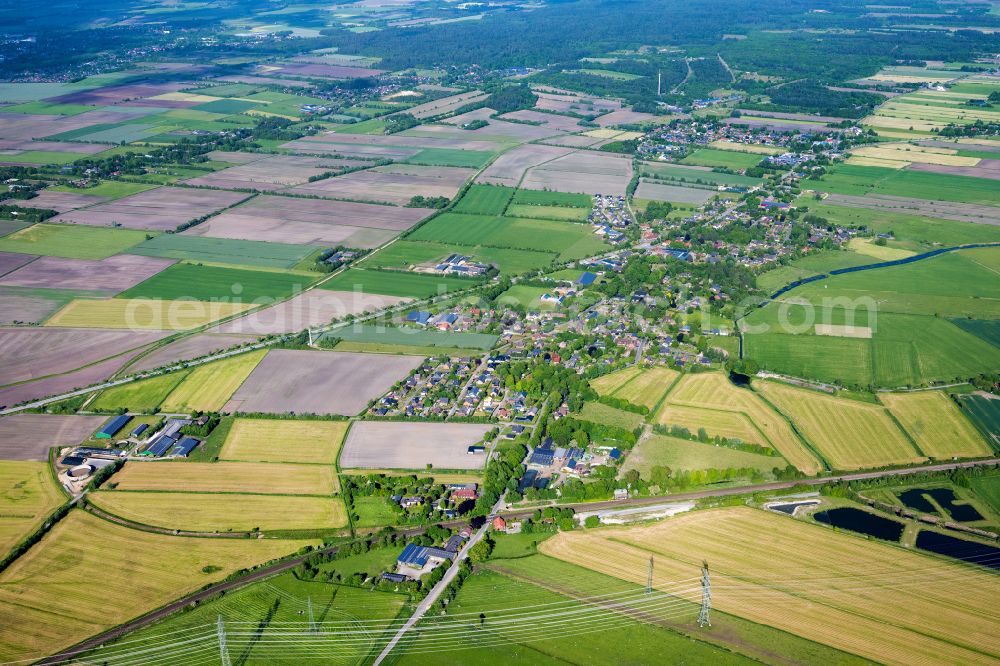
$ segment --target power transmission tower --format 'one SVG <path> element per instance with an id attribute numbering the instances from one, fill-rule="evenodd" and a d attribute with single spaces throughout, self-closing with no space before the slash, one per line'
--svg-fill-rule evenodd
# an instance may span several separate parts
<path id="1" fill-rule="evenodd" d="M 709 571 L 707 561 L 703 561 L 702 576 L 701 582 L 702 588 L 702 602 L 698 622 L 700 627 L 711 626 L 709 615 L 711 607 L 711 593 Z"/>
<path id="2" fill-rule="evenodd" d="M 308 337 L 308 345 L 311 346 L 313 345 L 313 335 L 311 329 L 311 327 L 307 327 Z"/>
<path id="3" fill-rule="evenodd" d="M 217 621 L 217 631 L 220 654 L 221 666 L 231 666 L 231 662 L 226 640 L 226 634 L 222 616 L 219 614 Z"/>
<path id="4" fill-rule="evenodd" d="M 311 601 L 311 596 L 307 600 L 308 618 L 310 630 L 311 633 L 317 633 L 317 628 L 314 617 L 313 608 Z"/>
<path id="5" fill-rule="evenodd" d="M 654 563 L 653 558 L 654 557 L 650 556 L 648 567 L 647 579 L 646 592 L 647 595 L 652 593 L 653 581 L 653 569 Z"/>

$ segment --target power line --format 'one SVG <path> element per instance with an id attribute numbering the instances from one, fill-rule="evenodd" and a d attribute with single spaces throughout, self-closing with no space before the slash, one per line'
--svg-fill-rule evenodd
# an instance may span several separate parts
<path id="1" fill-rule="evenodd" d="M 217 617 L 217 633 L 220 658 L 222 666 L 231 666 L 231 662 L 226 640 L 226 633 L 224 623 L 221 614 Z"/>
<path id="2" fill-rule="evenodd" d="M 702 600 L 698 623 L 700 627 L 711 627 L 709 615 L 711 607 L 711 586 L 707 561 L 703 561 L 702 574 Z"/>

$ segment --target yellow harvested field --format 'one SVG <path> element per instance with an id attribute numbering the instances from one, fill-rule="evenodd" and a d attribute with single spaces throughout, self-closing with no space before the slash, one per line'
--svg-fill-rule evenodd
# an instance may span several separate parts
<path id="1" fill-rule="evenodd" d="M 0 461 L 0 558 L 39 526 L 49 514 L 66 501 L 49 471 L 48 463 L 33 461 Z"/>
<path id="2" fill-rule="evenodd" d="M 904 161 L 915 163 L 933 164 L 948 166 L 974 166 L 980 162 L 979 158 L 958 156 L 954 150 L 941 148 L 933 149 L 910 146 L 905 147 L 897 145 L 892 147 L 886 146 L 867 146 L 853 150 L 852 155 L 878 159 Z"/>
<path id="3" fill-rule="evenodd" d="M 897 129 L 905 130 L 910 129 L 920 131 L 931 131 L 942 127 L 948 123 L 944 122 L 929 122 L 907 118 L 890 117 L 882 115 L 871 115 L 863 119 L 862 124 L 878 128 Z"/>
<path id="4" fill-rule="evenodd" d="M 242 569 L 289 554 L 317 541 L 184 538 L 136 531 L 106 521 L 76 509 L 54 527 L 48 535 L 0 575 L 0 661 L 34 661 L 144 613 Z"/>
<path id="5" fill-rule="evenodd" d="M 928 75 L 909 75 L 889 73 L 877 74 L 869 77 L 865 80 L 883 82 L 914 83 L 943 83 L 951 81 L 958 77 L 961 74 L 957 72 L 955 77 L 936 76 Z"/>
<path id="6" fill-rule="evenodd" d="M 840 325 L 828 324 L 815 324 L 814 331 L 816 335 L 836 337 L 843 337 L 863 339 L 870 339 L 872 336 L 872 331 L 870 327 L 864 326 Z"/>
<path id="7" fill-rule="evenodd" d="M 991 455 L 991 449 L 979 432 L 966 418 L 955 403 L 943 391 L 922 391 L 910 393 L 880 393 L 879 398 L 910 435 L 925 454 L 933 458 L 942 459 L 956 457 L 978 457 Z"/>
<path id="8" fill-rule="evenodd" d="M 347 421 L 322 421 L 281 419 L 247 419 L 241 418 L 234 421 L 219 456 L 223 460 L 281 463 L 313 463 L 334 465 L 349 424 Z"/>
<path id="9" fill-rule="evenodd" d="M 870 157 L 854 156 L 849 156 L 844 164 L 862 166 L 873 166 L 894 169 L 901 169 L 910 165 L 910 162 L 883 159 Z"/>
<path id="10" fill-rule="evenodd" d="M 331 495 L 338 489 L 335 471 L 332 466 L 276 463 L 225 462 L 211 463 L 185 462 L 149 462 L 135 461 L 127 464 L 113 479 L 118 490 L 194 492 L 243 493 L 309 495 Z"/>
<path id="11" fill-rule="evenodd" d="M 676 425 L 686 428 L 693 434 L 703 427 L 710 437 L 719 436 L 730 439 L 738 439 L 742 441 L 770 448 L 770 444 L 764 435 L 755 428 L 751 419 L 741 412 L 726 411 L 668 404 L 662 407 L 657 416 L 657 423 L 668 427 Z"/>
<path id="12" fill-rule="evenodd" d="M 660 366 L 644 370 L 613 393 L 613 397 L 623 399 L 633 404 L 644 406 L 651 409 L 658 403 L 663 395 L 676 379 L 679 373 L 667 367 Z"/>
<path id="13" fill-rule="evenodd" d="M 765 381 L 756 384 L 758 390 L 797 425 L 798 430 L 816 447 L 835 470 L 849 470 L 923 462 L 927 459 L 918 454 L 906 436 L 896 425 L 882 406 L 821 394 L 810 390 L 795 388 L 775 382 Z"/>
<path id="14" fill-rule="evenodd" d="M 916 254 L 911 251 L 903 249 L 876 245 L 871 239 L 859 238 L 852 238 L 849 243 L 849 248 L 854 251 L 864 255 L 869 256 L 885 261 L 895 260 L 905 258 Z"/>
<path id="15" fill-rule="evenodd" d="M 144 299 L 116 299 L 103 300 L 81 299 L 73 300 L 46 321 L 44 326 L 87 328 L 119 328 L 145 330 L 190 330 L 247 310 L 256 305 L 248 303 L 156 300 Z"/>
<path id="16" fill-rule="evenodd" d="M 170 393 L 161 405 L 163 411 L 187 412 L 192 410 L 209 411 L 219 411 L 267 353 L 267 349 L 261 349 L 198 366 Z"/>
<path id="17" fill-rule="evenodd" d="M 751 390 L 735 387 L 722 372 L 685 374 L 666 398 L 665 405 L 694 407 L 743 413 L 763 435 L 763 441 L 747 440 L 751 442 L 774 448 L 791 464 L 806 474 L 817 474 L 822 468 L 820 462 L 798 437 L 784 417 L 776 412 Z M 706 430 L 712 431 L 707 424 Z"/>
<path id="18" fill-rule="evenodd" d="M 635 366 L 632 366 L 616 371 L 589 381 L 592 388 L 600 395 L 609 395 L 639 374 L 641 370 Z"/>
<path id="19" fill-rule="evenodd" d="M 608 128 L 601 128 L 599 129 L 594 129 L 584 132 L 583 135 L 595 138 L 604 139 L 613 139 L 618 137 L 623 133 L 622 131 Z"/>
<path id="20" fill-rule="evenodd" d="M 896 666 L 931 665 L 970 666 L 1000 661 L 1000 634 L 995 627 L 995 604 L 1000 585 L 995 574 L 960 563 L 922 554 L 745 506 L 685 513 L 651 525 L 626 528 L 562 532 L 538 545 L 540 552 L 644 587 L 650 555 L 654 560 L 654 588 L 698 604 L 701 588 L 689 582 L 699 575 L 703 559 L 711 569 L 713 608 L 881 663 Z"/>
<path id="21" fill-rule="evenodd" d="M 347 525 L 346 509 L 341 498 L 306 496 L 219 494 L 101 491 L 90 495 L 90 499 L 95 505 L 109 513 L 143 524 L 172 529 L 200 532 L 248 531 L 258 528 L 263 531 L 288 530 L 338 529 Z"/>
<path id="22" fill-rule="evenodd" d="M 175 92 L 169 92 L 149 98 L 155 100 L 201 103 L 205 103 L 217 101 L 223 98 L 211 96 L 191 93 Z"/>
<path id="23" fill-rule="evenodd" d="M 709 143 L 709 147 L 725 150 L 757 154 L 776 155 L 785 152 L 782 148 L 772 146 L 753 144 L 747 144 L 725 140 L 716 140 Z"/>

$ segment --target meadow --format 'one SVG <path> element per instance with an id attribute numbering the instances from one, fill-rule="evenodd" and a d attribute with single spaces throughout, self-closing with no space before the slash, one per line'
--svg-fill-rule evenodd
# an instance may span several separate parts
<path id="1" fill-rule="evenodd" d="M 352 510 L 355 517 L 353 521 L 354 526 L 359 528 L 370 527 L 380 527 L 400 523 L 400 515 L 396 506 L 390 502 L 388 498 L 376 496 L 354 496 L 352 500 L 353 504 Z"/>
<path id="2" fill-rule="evenodd" d="M 376 253 L 364 259 L 361 266 L 372 268 L 408 269 L 416 264 L 427 264 L 439 261 L 456 252 L 471 257 L 473 260 L 494 265 L 504 274 L 518 274 L 546 267 L 555 259 L 555 254 L 550 252 L 480 246 L 473 247 L 435 242 L 406 240 L 400 239 Z"/>
<path id="3" fill-rule="evenodd" d="M 978 395 L 962 395 L 959 399 L 964 411 L 984 436 L 988 438 L 995 450 L 1000 447 L 1000 401 L 995 400 Z"/>
<path id="4" fill-rule="evenodd" d="M 35 529 L 58 507 L 66 501 L 54 479 L 47 462 L 5 460 L 0 462 L 0 557 L 5 556 L 7 552 Z"/>
<path id="5" fill-rule="evenodd" d="M 709 169 L 695 168 L 672 163 L 642 162 L 640 169 L 640 175 L 659 181 L 700 184 L 715 186 L 723 185 L 741 187 L 752 187 L 761 184 L 762 179 L 734 174 L 720 173 L 714 172 Z"/>
<path id="6" fill-rule="evenodd" d="M 306 287 L 313 279 L 301 275 L 267 271 L 259 271 L 182 263 L 172 266 L 121 294 L 121 298 L 180 299 L 191 299 L 207 301 L 225 299 L 239 302 L 266 301 L 285 298 Z"/>
<path id="7" fill-rule="evenodd" d="M 578 417 L 588 421 L 632 430 L 642 425 L 644 420 L 642 415 L 632 412 L 617 409 L 598 402 L 586 402 Z"/>
<path id="8" fill-rule="evenodd" d="M 359 290 L 363 292 L 410 298 L 425 298 L 454 291 L 459 291 L 471 288 L 478 284 L 477 280 L 444 276 L 420 274 L 398 271 L 369 270 L 357 268 L 352 268 L 321 284 L 321 288 L 336 291 L 352 291 Z"/>
<path id="9" fill-rule="evenodd" d="M 241 532 L 259 529 L 263 531 L 310 530 L 330 530 L 345 527 L 348 523 L 344 504 L 341 498 L 298 495 L 263 495 L 232 493 L 162 492 L 154 491 L 135 492 L 113 491 L 100 491 L 90 496 L 90 500 L 99 508 L 109 513 L 140 524 L 194 532 Z"/>
<path id="10" fill-rule="evenodd" d="M 151 534 L 122 527 L 75 509 L 35 546 L 0 575 L 0 657 L 6 661 L 39 659 L 220 579 L 236 571 L 291 553 L 312 542 L 304 541 L 201 539 Z M 97 571 L 118 572 L 99 585 L 80 585 Z M 61 618 L 59 622 L 50 621 L 54 614 Z"/>
<path id="11" fill-rule="evenodd" d="M 611 395 L 619 388 L 641 373 L 641 368 L 634 366 L 627 366 L 629 367 L 609 373 L 596 378 L 589 381 L 590 386 L 601 395 Z"/>
<path id="12" fill-rule="evenodd" d="M 220 360 L 196 366 L 164 400 L 161 408 L 166 412 L 219 411 L 267 353 L 267 350 L 256 350 Z"/>
<path id="13" fill-rule="evenodd" d="M 577 208 L 566 206 L 551 205 L 547 206 L 522 204 L 509 204 L 506 210 L 507 214 L 516 218 L 541 219 L 577 222 L 586 222 L 590 211 L 585 208 Z"/>
<path id="14" fill-rule="evenodd" d="M 994 205 L 1000 204 L 1000 192 L 996 186 L 996 181 L 984 178 L 889 168 L 841 164 L 833 169 L 819 181 L 805 181 L 814 189 L 832 193 L 854 195 L 874 194 L 963 203 Z"/>
<path id="15" fill-rule="evenodd" d="M 499 216 L 503 214 L 515 192 L 513 188 L 489 185 L 471 185 L 462 197 L 452 208 L 453 212 L 481 215 Z"/>
<path id="16" fill-rule="evenodd" d="M 256 462 L 287 463 L 312 463 L 324 465 L 334 465 L 349 424 L 347 421 L 325 421 L 273 419 L 257 419 L 239 418 L 234 421 L 219 455 L 220 460 Z"/>
<path id="17" fill-rule="evenodd" d="M 971 665 L 1000 655 L 1000 640 L 992 629 L 993 576 L 985 571 L 866 540 L 776 514 L 744 507 L 686 513 L 650 526 L 562 533 L 538 545 L 542 553 L 639 585 L 645 584 L 648 559 L 654 557 L 654 588 L 697 603 L 701 590 L 678 583 L 695 576 L 703 560 L 710 562 L 713 587 L 713 610 L 736 616 L 881 663 L 903 666 L 926 660 Z M 953 597 L 958 584 L 964 590 L 960 604 Z M 859 575 L 870 593 L 858 594 Z M 768 549 L 758 547 L 764 534 L 768 540 Z M 857 571 L 857 562 L 865 562 L 863 574 Z M 837 580 L 852 581 L 846 587 Z"/>
<path id="18" fill-rule="evenodd" d="M 801 389 L 770 381 L 756 382 L 755 389 L 792 420 L 798 430 L 825 459 L 834 470 L 849 470 L 919 463 L 927 459 L 916 450 L 908 437 L 896 424 L 882 406 L 828 395 L 805 389 Z"/>
<path id="19" fill-rule="evenodd" d="M 0 251 L 80 259 L 104 259 L 125 251 L 146 240 L 146 232 L 132 230 L 91 227 L 78 225 L 47 224 L 43 223 L 34 225 L 0 238 Z"/>
<path id="20" fill-rule="evenodd" d="M 333 666 L 352 666 L 369 655 L 380 639 L 381 631 L 389 627 L 406 606 L 408 599 L 406 595 L 297 579 L 291 572 L 243 588 L 130 634 L 117 643 L 112 643 L 85 656 L 84 660 L 118 665 L 119 652 L 137 644 L 150 651 L 145 654 L 146 661 L 161 660 L 173 661 L 181 658 L 182 652 L 169 638 L 180 633 L 193 637 L 203 635 L 204 629 L 214 627 L 221 616 L 230 632 L 227 643 L 231 656 L 257 663 L 292 664 L 321 657 L 323 663 Z M 325 630 L 310 636 L 303 635 L 309 626 L 304 614 L 312 605 L 316 619 Z M 366 628 L 345 643 L 345 634 L 328 630 L 343 626 Z M 363 570 L 351 557 L 334 563 Z M 214 647 L 214 634 L 195 642 Z M 295 635 L 294 643 L 279 647 L 276 643 Z M 266 627 L 258 632 L 261 622 Z M 242 631 L 251 626 L 255 631 Z M 370 568 L 369 573 L 379 573 Z"/>
<path id="21" fill-rule="evenodd" d="M 942 391 L 923 391 L 915 393 L 878 393 L 879 399 L 916 443 L 923 453 L 934 459 L 949 459 L 955 457 L 985 457 L 991 455 L 992 449 L 948 395 Z"/>
<path id="22" fill-rule="evenodd" d="M 733 468 L 752 468 L 765 473 L 770 472 L 776 467 L 783 467 L 785 463 L 783 458 L 753 453 L 669 436 L 651 435 L 642 439 L 630 453 L 622 467 L 623 472 L 635 468 L 643 478 L 649 479 L 652 468 L 656 466 L 665 466 L 673 470 L 699 470 Z"/>
<path id="23" fill-rule="evenodd" d="M 554 252 L 559 253 L 560 259 L 578 258 L 597 253 L 608 246 L 588 226 L 555 220 L 525 219 L 456 213 L 444 213 L 427 222 L 407 237 L 412 240 L 437 242 L 469 246 L 486 245 L 490 246 Z"/>
<path id="24" fill-rule="evenodd" d="M 183 370 L 109 388 L 103 391 L 92 401 L 88 404 L 88 408 L 95 411 L 114 411 L 122 408 L 135 412 L 153 412 L 187 375 L 189 371 Z"/>

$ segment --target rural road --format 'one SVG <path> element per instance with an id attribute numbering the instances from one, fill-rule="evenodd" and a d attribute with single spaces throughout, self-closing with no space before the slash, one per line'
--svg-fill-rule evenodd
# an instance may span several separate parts
<path id="1" fill-rule="evenodd" d="M 316 552 L 335 553 L 338 547 L 332 547 L 270 565 L 236 579 L 224 581 L 188 595 L 35 663 L 47 666 L 64 663 L 73 659 L 78 655 L 112 641 L 181 610 L 190 604 L 207 600 L 220 593 L 233 590 L 287 571 L 297 566 Z M 666 501 L 683 501 L 786 489 L 799 485 L 818 486 L 828 482 L 860 480 L 893 476 L 903 476 L 929 471 L 940 471 L 1000 464 L 1000 457 L 986 460 L 940 464 L 914 468 L 895 469 L 839 475 L 819 478 L 745 486 L 613 501 L 574 503 L 559 505 L 564 507 L 594 511 L 606 508 L 623 508 L 662 503 Z M 504 511 L 501 515 L 514 518 L 531 516 L 539 506 L 526 509 Z M 415 536 L 423 533 L 427 527 L 421 526 L 398 531 L 401 536 Z M 448 521 L 440 524 L 449 527 L 463 526 L 468 521 Z"/>
<path id="2" fill-rule="evenodd" d="M 373 666 L 379 666 L 404 636 L 427 612 L 457 575 L 462 561 L 467 557 L 470 550 L 483 538 L 490 527 L 493 519 L 504 503 L 507 492 L 505 491 L 493 507 L 484 524 L 476 531 L 465 545 L 459 552 L 443 577 L 432 589 L 425 599 L 420 602 L 407 622 L 402 626 L 388 643 L 373 663 Z"/>

